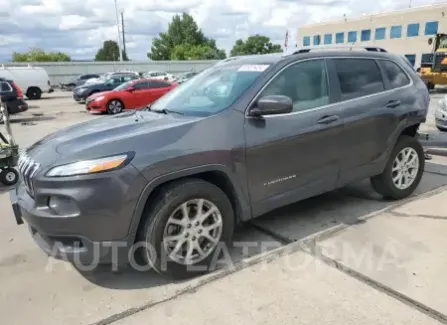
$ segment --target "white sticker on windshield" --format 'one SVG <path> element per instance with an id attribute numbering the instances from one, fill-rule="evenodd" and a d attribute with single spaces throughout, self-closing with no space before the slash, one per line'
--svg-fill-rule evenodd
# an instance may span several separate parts
<path id="1" fill-rule="evenodd" d="M 237 70 L 239 71 L 256 72 L 262 72 L 266 70 L 269 66 L 270 65 L 243 65 Z"/>

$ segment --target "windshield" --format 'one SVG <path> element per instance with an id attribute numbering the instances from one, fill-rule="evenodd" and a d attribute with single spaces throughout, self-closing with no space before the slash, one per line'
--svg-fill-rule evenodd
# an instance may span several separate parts
<path id="1" fill-rule="evenodd" d="M 115 88 L 114 87 L 114 91 L 119 91 L 127 89 L 134 81 L 132 80 L 127 82 L 126 82 L 122 84 Z"/>
<path id="2" fill-rule="evenodd" d="M 203 116 L 207 116 L 215 114 L 227 108 L 235 102 L 259 77 L 269 66 L 265 64 L 257 65 L 253 65 L 231 64 L 233 65 L 215 66 L 206 70 L 176 87 L 151 105 L 151 110 L 160 111 L 164 110 L 178 112 L 186 115 Z"/>
<path id="3" fill-rule="evenodd" d="M 437 48 L 447 49 L 447 35 L 444 35 L 440 37 L 439 42 L 439 47 Z"/>

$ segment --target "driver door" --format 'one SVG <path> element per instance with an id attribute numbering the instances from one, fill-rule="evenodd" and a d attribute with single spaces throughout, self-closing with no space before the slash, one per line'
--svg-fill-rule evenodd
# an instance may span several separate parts
<path id="1" fill-rule="evenodd" d="M 287 114 L 267 115 L 258 118 L 247 116 L 245 123 L 247 174 L 254 215 L 258 215 L 287 204 L 334 189 L 339 174 L 339 158 L 338 149 L 342 128 L 339 109 L 329 105 L 330 97 L 326 65 L 324 60 L 317 59 L 295 63 L 285 68 L 258 94 L 257 99 L 270 95 L 284 95 L 290 97 L 293 102 L 293 111 Z M 256 101 L 252 107 L 256 106 Z"/>

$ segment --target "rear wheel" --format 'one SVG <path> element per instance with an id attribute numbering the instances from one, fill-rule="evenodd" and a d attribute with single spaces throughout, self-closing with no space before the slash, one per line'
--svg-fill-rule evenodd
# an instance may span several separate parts
<path id="1" fill-rule="evenodd" d="M 419 184 L 423 174 L 425 165 L 424 150 L 418 139 L 410 136 L 401 136 L 398 141 L 390 156 L 387 164 L 382 174 L 374 177 L 371 180 L 372 185 L 377 192 L 387 198 L 394 199 L 402 199 L 412 194 L 415 189 Z"/>
<path id="2" fill-rule="evenodd" d="M 219 246 L 229 243 L 233 234 L 234 224 L 234 215 L 232 206 L 226 194 L 218 187 L 208 182 L 198 179 L 189 179 L 169 184 L 161 193 L 145 216 L 139 235 L 140 241 L 144 243 L 143 257 L 148 264 L 161 274 L 177 278 L 186 278 L 207 272 L 213 269 L 221 253 L 227 246 Z"/>
<path id="3" fill-rule="evenodd" d="M 32 100 L 39 99 L 41 98 L 42 92 L 39 87 L 31 87 L 29 88 L 28 89 L 26 95 L 28 98 Z"/>
<path id="4" fill-rule="evenodd" d="M 435 84 L 434 84 L 430 82 L 429 81 L 426 85 L 429 91 L 430 90 L 436 89 L 435 88 Z"/>
<path id="5" fill-rule="evenodd" d="M 107 103 L 107 112 L 110 114 L 116 114 L 121 113 L 124 108 L 124 107 L 123 103 L 119 100 L 115 100 L 112 100 Z"/>

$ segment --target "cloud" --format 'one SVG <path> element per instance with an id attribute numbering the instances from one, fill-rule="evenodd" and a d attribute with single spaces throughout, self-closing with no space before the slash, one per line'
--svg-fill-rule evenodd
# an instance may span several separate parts
<path id="1" fill-rule="evenodd" d="M 270 37 L 273 42 L 283 44 L 286 28 L 290 36 L 289 42 L 294 43 L 296 28 L 300 25 L 342 18 L 345 13 L 349 17 L 408 7 L 408 0 L 378 0 L 374 2 L 354 0 L 200 0 L 117 0 L 119 12 L 124 12 L 127 50 L 130 58 L 136 60 L 144 60 L 154 37 L 166 30 L 169 22 L 175 14 L 185 12 L 192 14 L 206 35 L 216 39 L 218 46 L 229 51 L 237 38 L 243 39 L 254 34 L 261 34 Z M 61 51 L 69 53 L 74 59 L 92 59 L 104 41 L 110 39 L 117 40 L 116 14 L 113 0 L 3 0 L 0 9 L 0 61 L 10 60 L 13 51 L 26 51 L 31 47 L 38 47 L 48 51 Z M 418 6 L 433 3 L 433 0 L 412 0 L 412 6 Z"/>

